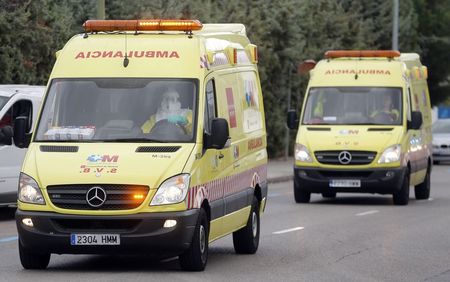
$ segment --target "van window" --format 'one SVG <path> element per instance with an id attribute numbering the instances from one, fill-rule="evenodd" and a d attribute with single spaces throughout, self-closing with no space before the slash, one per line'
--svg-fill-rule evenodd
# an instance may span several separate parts
<path id="1" fill-rule="evenodd" d="M 302 124 L 330 124 L 353 125 L 365 124 L 386 125 L 402 125 L 402 93 L 401 88 L 369 87 L 319 87 L 310 89 L 303 117 Z"/>
<path id="2" fill-rule="evenodd" d="M 19 116 L 24 116 L 28 117 L 29 125 L 28 123 L 28 127 L 29 131 L 31 129 L 32 121 L 32 102 L 28 100 L 21 100 L 17 101 L 6 111 L 4 115 L 0 121 L 0 128 L 4 127 L 5 126 L 11 126 L 13 125 L 13 121 Z"/>
<path id="3" fill-rule="evenodd" d="M 212 133 L 211 132 L 211 123 L 212 119 L 216 118 L 217 113 L 216 112 L 215 90 L 214 84 L 214 80 L 209 80 L 207 84 L 206 85 L 206 102 L 205 113 L 204 128 L 204 132 L 208 134 Z"/>
<path id="4" fill-rule="evenodd" d="M 95 141 L 114 142 L 140 141 L 147 142 L 193 142 L 195 125 L 197 93 L 197 81 L 192 79 L 105 78 L 98 78 L 94 79 L 56 79 L 52 82 L 48 96 L 43 107 L 41 119 L 38 125 L 35 141 L 52 141 L 91 142 Z"/>
<path id="5" fill-rule="evenodd" d="M 0 97 L 0 111 L 7 102 L 9 98 L 1 96 Z"/>

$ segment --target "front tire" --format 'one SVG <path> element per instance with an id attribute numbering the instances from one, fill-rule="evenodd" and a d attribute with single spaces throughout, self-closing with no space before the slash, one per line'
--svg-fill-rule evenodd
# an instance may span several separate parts
<path id="1" fill-rule="evenodd" d="M 430 167 L 428 165 L 426 175 L 423 183 L 420 184 L 415 186 L 415 198 L 418 200 L 428 199 L 430 195 L 431 184 Z"/>
<path id="2" fill-rule="evenodd" d="M 19 254 L 21 263 L 24 269 L 43 269 L 47 268 L 48 265 L 50 260 L 51 254 L 40 254 L 31 252 L 21 245 L 19 238 Z"/>
<path id="3" fill-rule="evenodd" d="M 237 231 L 233 232 L 233 242 L 234 248 L 236 253 L 241 254 L 252 254 L 256 253 L 259 245 L 260 229 L 260 224 L 259 203 L 256 197 L 254 196 L 251 210 L 246 226 Z"/>
<path id="4" fill-rule="evenodd" d="M 409 200 L 410 186 L 410 177 L 409 170 L 408 168 L 405 172 L 404 178 L 401 187 L 401 189 L 393 194 L 393 199 L 394 205 L 408 205 Z"/>
<path id="5" fill-rule="evenodd" d="M 294 198 L 296 203 L 310 203 L 311 193 L 307 191 L 301 189 L 300 185 L 294 178 Z"/>
<path id="6" fill-rule="evenodd" d="M 183 254 L 179 256 L 180 265 L 183 270 L 192 271 L 203 271 L 206 266 L 208 257 L 209 239 L 209 224 L 207 216 L 205 211 L 202 207 L 200 210 L 196 228 L 195 229 L 191 245 Z"/>

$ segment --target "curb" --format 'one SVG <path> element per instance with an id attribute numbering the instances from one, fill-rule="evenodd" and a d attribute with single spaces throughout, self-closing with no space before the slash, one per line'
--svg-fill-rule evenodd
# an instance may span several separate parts
<path id="1" fill-rule="evenodd" d="M 281 176 L 269 178 L 267 180 L 269 184 L 284 182 L 290 181 L 293 180 L 293 175 L 284 175 L 286 176 Z"/>

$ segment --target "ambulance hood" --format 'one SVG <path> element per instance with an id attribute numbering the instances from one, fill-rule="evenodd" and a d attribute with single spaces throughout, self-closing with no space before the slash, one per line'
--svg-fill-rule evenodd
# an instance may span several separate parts
<path id="1" fill-rule="evenodd" d="M 403 126 L 365 126 L 343 125 L 341 126 L 302 126 L 301 131 L 297 136 L 297 142 L 306 146 L 312 154 L 316 151 L 339 150 L 377 151 L 380 155 L 386 148 L 399 142 L 399 136 L 402 136 Z"/>
<path id="2" fill-rule="evenodd" d="M 29 150 L 23 171 L 32 173 L 42 188 L 52 185 L 83 184 L 112 184 L 145 185 L 155 190 L 165 179 L 181 173 L 195 145 L 190 143 L 170 144 L 161 144 L 147 143 L 143 144 L 129 143 L 72 143 L 68 144 L 42 143 L 33 143 Z"/>

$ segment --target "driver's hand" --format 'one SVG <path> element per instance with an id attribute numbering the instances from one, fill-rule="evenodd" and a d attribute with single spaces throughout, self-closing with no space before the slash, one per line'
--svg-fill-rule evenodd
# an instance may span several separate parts
<path id="1" fill-rule="evenodd" d="M 168 117 L 168 121 L 171 123 L 178 124 L 183 126 L 187 124 L 188 122 L 187 118 L 185 116 L 179 115 L 173 115 Z"/>

